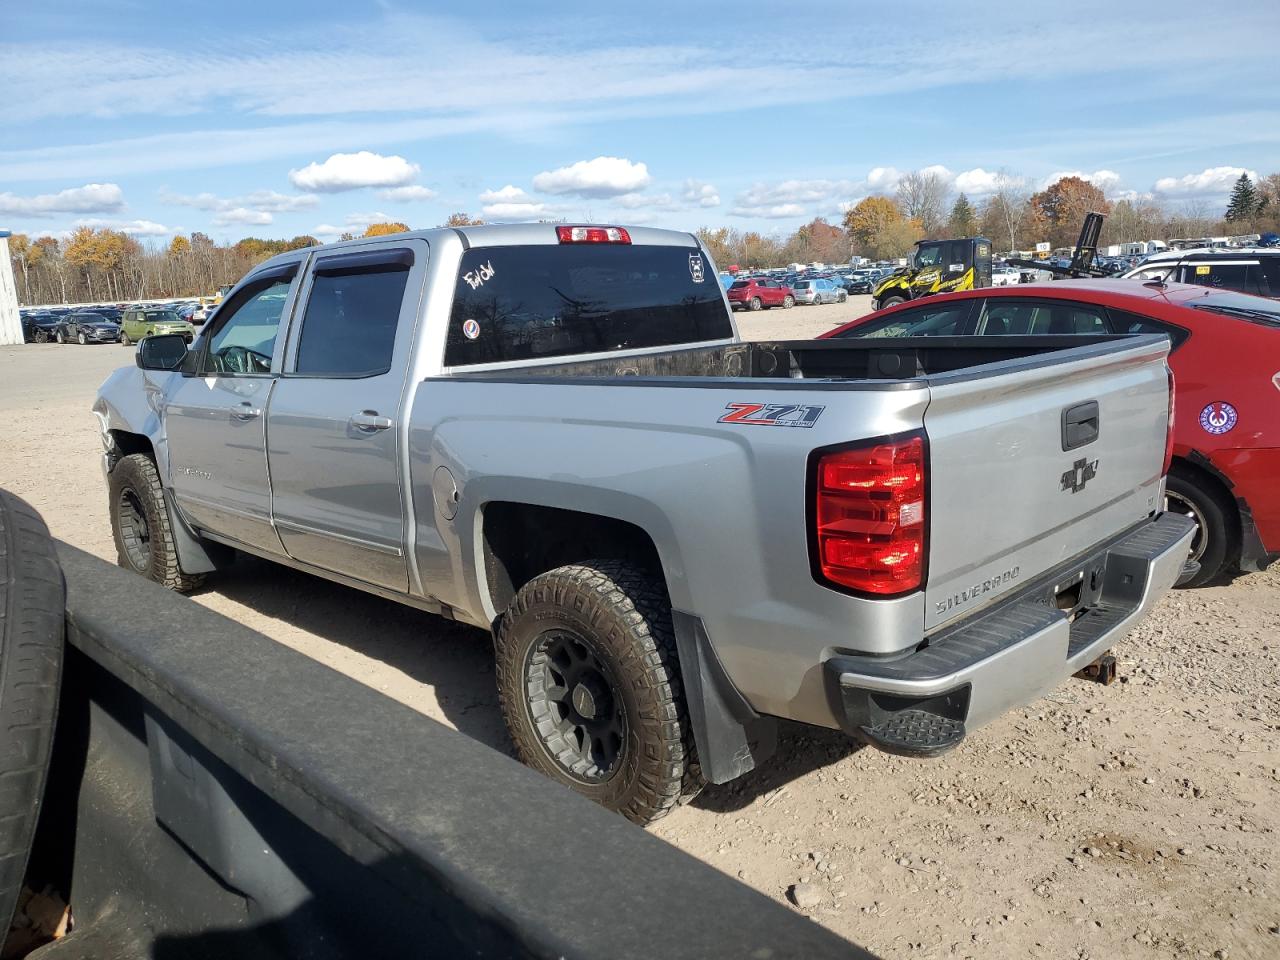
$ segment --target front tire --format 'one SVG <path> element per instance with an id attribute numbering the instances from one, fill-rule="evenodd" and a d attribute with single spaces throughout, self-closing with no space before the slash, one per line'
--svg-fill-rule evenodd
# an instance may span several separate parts
<path id="1" fill-rule="evenodd" d="M 522 762 L 639 825 L 664 817 L 677 803 L 696 794 L 702 783 L 683 696 L 668 597 L 662 580 L 624 561 L 593 560 L 554 569 L 533 579 L 520 590 L 501 620 L 495 638 L 499 695 L 507 726 Z"/>
<path id="2" fill-rule="evenodd" d="M 55 335 L 55 339 L 58 344 L 63 344 L 66 342 L 62 331 L 58 330 Z"/>
<path id="3" fill-rule="evenodd" d="M 131 345 L 130 339 L 128 335 L 122 331 L 120 338 L 120 343 L 127 347 Z"/>
<path id="4" fill-rule="evenodd" d="M 848 296 L 847 292 L 842 292 L 838 295 L 837 302 L 839 303 L 843 303 L 847 301 Z"/>
<path id="5" fill-rule="evenodd" d="M 880 302 L 879 308 L 884 309 L 905 302 L 904 298 L 898 297 L 887 297 Z"/>
<path id="6" fill-rule="evenodd" d="M 87 345 L 87 336 L 82 332 L 77 335 L 77 342 L 81 345 Z"/>
<path id="7" fill-rule="evenodd" d="M 1189 516 L 1196 521 L 1198 529 L 1192 542 L 1190 558 L 1200 563 L 1200 571 L 1183 587 L 1199 587 L 1213 582 L 1238 558 L 1240 549 L 1240 533 L 1235 507 L 1226 494 L 1213 482 L 1179 464 L 1173 464 L 1166 481 L 1166 509 Z"/>
<path id="8" fill-rule="evenodd" d="M 169 516 L 163 496 L 163 488 L 154 462 L 146 454 L 132 454 L 121 459 L 108 476 L 109 508 L 119 565 L 180 593 L 196 589 L 203 582 L 203 576 L 185 574 L 180 567 Z"/>

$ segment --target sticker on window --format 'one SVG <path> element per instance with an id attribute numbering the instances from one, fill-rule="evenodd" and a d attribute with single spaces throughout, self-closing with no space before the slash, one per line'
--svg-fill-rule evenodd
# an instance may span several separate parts
<path id="1" fill-rule="evenodd" d="M 1196 275 L 1206 275 L 1210 274 L 1211 270 L 1211 265 L 1198 265 L 1196 268 Z"/>
<path id="2" fill-rule="evenodd" d="M 689 268 L 693 283 L 700 283 L 704 282 L 704 266 L 702 257 L 698 254 L 689 254 Z"/>
<path id="3" fill-rule="evenodd" d="M 462 329 L 464 336 L 470 340 L 474 340 L 478 338 L 480 334 L 480 324 L 474 319 L 467 319 L 464 323 Z"/>
<path id="4" fill-rule="evenodd" d="M 466 272 L 463 276 L 463 280 L 469 285 L 470 289 L 475 290 L 483 285 L 485 282 L 493 277 L 495 272 L 490 260 L 487 262 L 477 267 L 475 270 Z"/>

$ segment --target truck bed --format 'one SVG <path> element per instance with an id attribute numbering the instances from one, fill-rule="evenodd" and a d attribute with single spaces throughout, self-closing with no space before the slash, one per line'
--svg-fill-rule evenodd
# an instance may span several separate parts
<path id="1" fill-rule="evenodd" d="M 541 364 L 454 374 L 450 379 L 481 379 L 519 382 L 549 378 L 594 383 L 624 377 L 646 382 L 662 379 L 704 378 L 714 380 L 760 380 L 770 387 L 783 386 L 778 381 L 801 380 L 809 390 L 821 386 L 813 381 L 829 381 L 843 389 L 856 389 L 860 384 L 877 390 L 944 375 L 982 376 L 984 367 L 1000 363 L 1002 372 L 1080 359 L 1124 349 L 1144 338 L 1157 341 L 1156 335 L 1121 335 L 1079 336 L 926 337 L 843 340 L 764 341 L 680 349 L 635 355 Z"/>

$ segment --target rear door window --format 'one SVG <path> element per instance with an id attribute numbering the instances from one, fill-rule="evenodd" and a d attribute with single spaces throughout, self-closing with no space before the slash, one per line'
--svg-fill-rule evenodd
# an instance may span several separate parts
<path id="1" fill-rule="evenodd" d="M 386 373 L 391 366 L 397 328 L 412 258 L 410 251 L 394 251 L 387 254 L 362 254 L 332 258 L 333 265 L 326 268 L 324 259 L 318 260 L 301 327 L 295 371 L 299 375 L 341 377 L 367 377 Z"/>
<path id="2" fill-rule="evenodd" d="M 1029 301 L 1022 298 L 992 298 L 987 301 L 975 330 L 977 335 L 1075 335 L 1108 333 L 1109 328 L 1102 308 L 1069 301 Z"/>
<path id="3" fill-rule="evenodd" d="M 839 337 L 907 337 L 930 336 L 956 336 L 964 333 L 964 324 L 974 301 L 966 299 L 922 306 L 897 312 L 889 316 L 873 319 L 837 335 Z"/>
<path id="4" fill-rule="evenodd" d="M 1113 308 L 1107 308 L 1113 330 L 1117 333 L 1147 333 L 1164 334 L 1170 337 L 1173 349 L 1177 348 L 1189 335 L 1188 331 L 1172 324 Z"/>

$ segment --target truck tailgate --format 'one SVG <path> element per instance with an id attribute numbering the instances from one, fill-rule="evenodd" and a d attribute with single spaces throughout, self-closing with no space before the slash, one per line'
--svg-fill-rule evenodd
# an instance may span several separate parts
<path id="1" fill-rule="evenodd" d="M 1131 344 L 1087 346 L 995 366 L 973 368 L 932 378 L 924 423 L 929 445 L 929 529 L 925 627 L 927 631 L 969 614 L 1159 510 L 1169 397 L 1166 341 L 1143 338 Z"/>

